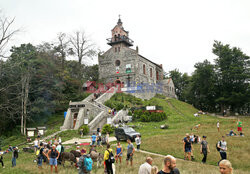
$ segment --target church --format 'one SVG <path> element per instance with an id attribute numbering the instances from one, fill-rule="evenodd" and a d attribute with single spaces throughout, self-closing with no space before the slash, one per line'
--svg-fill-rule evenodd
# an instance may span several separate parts
<path id="1" fill-rule="evenodd" d="M 104 53 L 98 55 L 99 71 L 99 79 L 102 79 L 105 84 L 110 83 L 114 85 L 120 84 L 123 88 L 127 88 L 133 86 L 143 86 L 144 90 L 148 87 L 156 84 L 160 87 L 160 91 L 156 92 L 154 91 L 150 94 L 147 92 L 142 92 L 139 94 L 133 94 L 136 96 L 143 99 L 149 99 L 153 97 L 155 93 L 159 93 L 163 94 L 168 97 L 176 98 L 174 85 L 172 79 L 164 79 L 163 74 L 163 68 L 162 64 L 158 64 L 146 58 L 139 53 L 138 46 L 136 49 L 132 49 L 133 44 L 133 40 L 129 38 L 129 32 L 124 29 L 122 21 L 119 16 L 117 24 L 111 31 L 111 38 L 107 39 L 108 43 L 106 43 L 112 47 Z"/>

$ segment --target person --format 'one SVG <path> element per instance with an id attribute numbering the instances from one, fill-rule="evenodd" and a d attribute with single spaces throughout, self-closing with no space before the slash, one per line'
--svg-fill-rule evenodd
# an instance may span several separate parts
<path id="1" fill-rule="evenodd" d="M 42 141 L 40 144 L 40 148 L 38 158 L 38 163 L 37 161 L 38 167 L 39 168 L 41 169 L 42 167 L 43 157 L 47 155 L 44 153 L 44 149 Z"/>
<path id="2" fill-rule="evenodd" d="M 237 124 L 238 128 L 237 129 L 239 133 L 242 133 L 242 123 L 239 118 Z"/>
<path id="3" fill-rule="evenodd" d="M 139 151 L 140 150 L 141 140 L 140 136 L 138 134 L 135 139 L 135 140 L 137 147 L 137 151 Z"/>
<path id="4" fill-rule="evenodd" d="M 61 138 L 60 136 L 58 140 L 59 144 L 63 143 L 62 142 Z"/>
<path id="5" fill-rule="evenodd" d="M 227 160 L 222 160 L 219 164 L 219 169 L 221 174 L 233 174 L 233 170 L 231 162 Z"/>
<path id="6" fill-rule="evenodd" d="M 203 136 L 203 141 L 202 139 L 201 144 L 200 151 L 202 155 L 203 153 L 203 156 L 202 163 L 206 163 L 207 157 L 207 153 L 210 153 L 210 151 L 208 143 L 206 140 L 207 137 L 205 136 Z"/>
<path id="7" fill-rule="evenodd" d="M 15 167 L 16 165 L 16 160 L 18 157 L 18 147 L 13 147 L 12 158 L 12 167 Z"/>
<path id="8" fill-rule="evenodd" d="M 56 149 L 59 153 L 58 163 L 61 164 L 61 159 L 62 147 L 61 143 L 56 143 Z"/>
<path id="9" fill-rule="evenodd" d="M 196 129 L 199 133 L 199 129 L 201 125 L 202 124 L 198 124 L 196 125 L 192 128 L 190 129 L 192 130 Z"/>
<path id="10" fill-rule="evenodd" d="M 94 132 L 93 135 L 91 137 L 92 145 L 94 145 L 96 141 L 96 137 L 97 138 Z"/>
<path id="11" fill-rule="evenodd" d="M 220 150 L 219 153 L 220 151 L 221 160 L 227 159 L 227 152 L 226 154 L 227 148 L 227 141 L 226 143 L 225 138 L 226 137 L 222 136 L 222 140 L 218 142 L 217 146 Z"/>
<path id="12" fill-rule="evenodd" d="M 100 135 L 98 133 L 97 140 L 97 144 L 98 146 L 102 146 L 101 143 L 102 139 Z"/>
<path id="13" fill-rule="evenodd" d="M 146 160 L 147 161 L 140 166 L 138 174 L 151 174 L 151 171 L 153 159 L 151 157 L 147 157 Z"/>
<path id="14" fill-rule="evenodd" d="M 226 110 L 224 108 L 223 112 L 223 116 L 226 116 Z"/>
<path id="15" fill-rule="evenodd" d="M 158 172 L 158 167 L 157 166 L 153 166 L 151 169 L 151 173 L 149 174 L 157 174 Z"/>
<path id="16" fill-rule="evenodd" d="M 104 154 L 104 159 L 107 173 L 109 174 L 113 174 L 112 162 L 110 158 L 110 157 L 113 152 L 113 150 L 111 149 L 109 144 L 107 144 L 107 148 Z"/>
<path id="17" fill-rule="evenodd" d="M 158 174 L 180 174 L 179 170 L 178 169 L 177 167 L 176 169 L 176 160 L 173 156 L 169 155 L 167 155 L 164 159 L 164 166 L 162 170 L 157 173 Z"/>
<path id="18" fill-rule="evenodd" d="M 189 136 L 189 133 L 186 133 L 186 135 L 183 139 L 182 141 L 184 144 L 185 140 L 186 142 L 187 136 Z M 186 156 L 187 156 L 186 152 L 184 150 L 184 160 L 186 160 Z"/>
<path id="19" fill-rule="evenodd" d="M 116 163 L 118 163 L 118 158 L 120 161 L 120 163 L 122 163 L 121 159 L 122 161 L 122 151 L 123 153 L 122 146 L 121 147 L 120 142 L 117 142 L 116 151 L 115 160 L 116 158 Z"/>
<path id="20" fill-rule="evenodd" d="M 106 138 L 106 143 L 109 144 L 109 133 L 107 131 Z"/>
<path id="21" fill-rule="evenodd" d="M 237 134 L 235 133 L 234 132 L 232 128 L 228 135 L 231 136 L 235 136 Z"/>
<path id="22" fill-rule="evenodd" d="M 35 154 L 37 150 L 38 148 L 38 143 L 39 145 L 37 137 L 34 141 Z"/>
<path id="23" fill-rule="evenodd" d="M 0 163 L 2 164 L 2 168 L 5 168 L 3 160 L 3 156 L 4 152 L 3 153 L 0 147 Z"/>
<path id="24" fill-rule="evenodd" d="M 219 133 L 220 131 L 220 124 L 218 120 L 217 122 L 217 129 Z"/>
<path id="25" fill-rule="evenodd" d="M 49 151 L 47 155 L 47 157 L 49 161 L 51 168 L 51 174 L 53 171 L 53 166 L 55 166 L 55 171 L 57 174 L 57 161 L 59 157 L 60 154 L 59 153 L 56 149 L 56 145 L 52 145 L 52 149 L 50 150 Z"/>
<path id="26" fill-rule="evenodd" d="M 191 143 L 193 144 L 195 139 L 194 138 L 194 134 L 192 133 L 191 132 L 190 137 Z"/>
<path id="27" fill-rule="evenodd" d="M 133 163 L 133 155 L 135 151 L 135 149 L 130 139 L 127 140 L 128 145 L 127 150 L 127 157 L 126 162 L 127 160 L 127 165 L 129 164 L 129 160 L 130 162 L 132 167 Z"/>
<path id="28" fill-rule="evenodd" d="M 77 164 L 77 165 L 79 168 L 78 174 L 90 174 L 90 173 L 92 169 L 93 162 L 92 159 L 91 160 L 89 153 L 87 156 L 86 153 L 87 152 L 86 149 L 83 148 L 81 151 L 81 155 Z"/>
<path id="29" fill-rule="evenodd" d="M 83 129 L 80 129 L 80 136 L 82 139 L 83 135 Z"/>
<path id="30" fill-rule="evenodd" d="M 190 136 L 187 136 L 186 140 L 184 142 L 183 149 L 184 147 L 184 152 L 185 152 L 187 156 L 185 157 L 188 158 L 190 161 L 191 159 L 191 154 L 192 148 L 192 144 L 190 140 Z"/>
<path id="31" fill-rule="evenodd" d="M 80 146 L 77 146 L 76 149 L 77 152 L 80 152 Z"/>

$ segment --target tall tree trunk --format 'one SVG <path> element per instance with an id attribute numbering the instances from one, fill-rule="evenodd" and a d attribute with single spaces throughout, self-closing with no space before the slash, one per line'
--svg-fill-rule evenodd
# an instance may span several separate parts
<path id="1" fill-rule="evenodd" d="M 21 80 L 22 87 L 21 94 L 21 100 L 22 98 L 21 103 L 22 101 L 21 106 L 22 106 L 21 111 L 21 134 L 24 134 L 23 128 L 24 116 L 24 95 L 25 81 L 25 76 L 22 75 Z"/>
<path id="2" fill-rule="evenodd" d="M 29 89 L 30 77 L 29 72 L 26 77 L 25 88 L 24 104 L 24 135 L 26 135 L 26 127 L 27 113 L 27 105 L 28 101 Z"/>

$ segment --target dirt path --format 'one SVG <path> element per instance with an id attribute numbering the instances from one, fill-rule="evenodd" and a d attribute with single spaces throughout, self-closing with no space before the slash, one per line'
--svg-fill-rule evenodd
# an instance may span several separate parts
<path id="1" fill-rule="evenodd" d="M 75 144 L 75 142 L 80 143 L 91 143 L 91 138 L 81 139 L 77 138 L 73 138 L 73 139 L 66 141 L 61 144 L 65 144 L 63 145 L 68 144 Z M 114 137 L 109 137 L 109 142 L 117 141 L 116 140 L 116 138 Z"/>

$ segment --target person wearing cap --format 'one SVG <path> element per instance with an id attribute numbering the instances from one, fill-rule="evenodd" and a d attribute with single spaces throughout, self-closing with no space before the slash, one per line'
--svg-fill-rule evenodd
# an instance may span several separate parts
<path id="1" fill-rule="evenodd" d="M 49 161 L 51 168 L 51 174 L 53 171 L 53 166 L 55 166 L 55 171 L 57 174 L 57 161 L 59 157 L 60 153 L 56 150 L 56 145 L 53 145 L 51 151 L 50 149 L 47 155 L 47 157 Z"/>
<path id="2" fill-rule="evenodd" d="M 18 157 L 18 147 L 13 147 L 12 158 L 12 167 L 15 167 L 16 165 L 16 160 Z"/>
<path id="3" fill-rule="evenodd" d="M 87 150 L 83 148 L 80 150 L 81 154 L 81 155 L 77 163 L 78 168 L 79 166 L 78 174 L 88 174 L 91 173 L 87 171 L 84 165 L 84 161 L 86 157 L 90 157 L 86 155 L 87 151 Z"/>
<path id="4" fill-rule="evenodd" d="M 210 151 L 208 143 L 206 140 L 207 137 L 205 136 L 203 136 L 203 140 L 201 142 L 200 151 L 201 155 L 202 153 L 203 155 L 202 163 L 206 163 L 207 157 L 207 153 L 210 153 Z"/>

